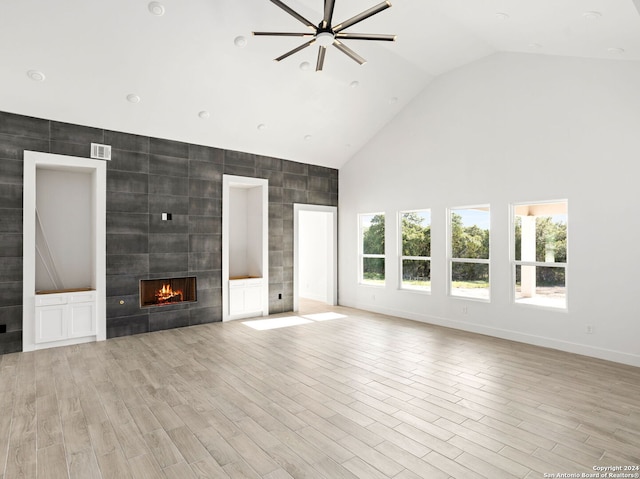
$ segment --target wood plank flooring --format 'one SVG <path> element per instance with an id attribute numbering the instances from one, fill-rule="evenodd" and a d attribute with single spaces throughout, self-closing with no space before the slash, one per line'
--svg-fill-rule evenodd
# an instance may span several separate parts
<path id="1" fill-rule="evenodd" d="M 640 369 L 599 360 L 340 307 L 332 308 L 306 301 L 302 315 L 312 318 L 307 324 L 258 331 L 240 321 L 211 324 L 114 339 L 105 342 L 0 356 L 0 479 L 58 479 L 323 478 L 410 478 L 542 478 L 546 474 L 594 472 L 594 466 L 631 466 L 640 464 Z M 337 318 L 312 316 L 329 310 Z"/>

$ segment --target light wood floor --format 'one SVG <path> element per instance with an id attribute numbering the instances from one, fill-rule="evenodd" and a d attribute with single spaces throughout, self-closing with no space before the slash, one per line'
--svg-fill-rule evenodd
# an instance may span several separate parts
<path id="1" fill-rule="evenodd" d="M 255 330 L 238 321 L 212 324 L 114 339 L 105 342 L 0 356 L 0 479 L 35 478 L 150 478 L 367 478 L 541 478 L 546 474 L 592 472 L 594 466 L 640 465 L 640 369 L 345 308 L 332 309 L 346 317 L 268 330 Z M 308 303 L 307 313 L 319 312 L 318 304 Z"/>

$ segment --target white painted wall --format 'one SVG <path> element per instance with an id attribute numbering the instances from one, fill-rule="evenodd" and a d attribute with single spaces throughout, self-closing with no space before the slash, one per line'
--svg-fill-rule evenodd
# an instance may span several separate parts
<path id="1" fill-rule="evenodd" d="M 90 172 L 77 172 L 69 170 L 56 170 L 44 168 L 36 168 L 36 207 L 46 242 L 54 261 L 55 269 L 62 283 L 56 286 L 52 281 L 38 255 L 36 255 L 35 282 L 36 290 L 91 287 L 93 283 L 93 228 L 94 220 L 92 216 L 92 178 Z M 36 244 L 43 252 L 45 244 Z"/>
<path id="2" fill-rule="evenodd" d="M 254 187 L 247 190 L 247 210 L 246 214 L 247 218 L 247 224 L 246 229 L 247 233 L 246 258 L 246 271 L 249 276 L 259 277 L 263 277 L 263 221 L 262 198 L 262 187 Z"/>
<path id="3" fill-rule="evenodd" d="M 640 366 L 640 323 L 637 303 L 640 223 L 637 218 L 638 190 L 636 169 L 640 150 L 640 63 L 518 54 L 497 54 L 437 78 L 375 138 L 340 170 L 339 239 L 340 304 L 595 356 Z M 569 201 L 569 227 L 568 312 L 513 304 L 509 257 L 509 203 L 565 198 Z M 449 298 L 446 294 L 446 207 L 486 203 L 491 205 L 491 303 Z M 398 290 L 397 210 L 432 208 L 432 294 Z M 381 211 L 387 212 L 387 286 L 380 288 L 357 285 L 357 214 Z M 596 334 L 586 334 L 586 325 L 592 325 Z"/>
<path id="4" fill-rule="evenodd" d="M 229 224 L 229 276 L 232 277 L 244 276 L 248 275 L 248 263 L 247 259 L 248 241 L 248 201 L 247 188 L 230 188 L 229 193 L 229 215 L 232 220 Z"/>
<path id="5" fill-rule="evenodd" d="M 310 211 L 299 211 L 299 262 L 300 272 L 299 297 L 330 303 L 329 278 L 333 256 L 330 249 L 332 244 L 331 227 L 332 218 L 331 213 Z"/>

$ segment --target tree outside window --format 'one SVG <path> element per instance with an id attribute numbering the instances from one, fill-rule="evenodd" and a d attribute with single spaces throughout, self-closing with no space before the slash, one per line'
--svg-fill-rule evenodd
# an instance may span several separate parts
<path id="1" fill-rule="evenodd" d="M 385 284 L 385 217 L 384 213 L 376 213 L 374 214 L 363 214 L 359 215 L 359 223 L 361 244 L 360 263 L 360 275 L 359 279 L 360 283 L 381 286 Z"/>
<path id="2" fill-rule="evenodd" d="M 489 265 L 490 237 L 490 211 L 489 206 L 472 207 L 451 209 L 449 217 L 450 277 L 450 294 L 454 296 L 490 300 Z"/>
<path id="3" fill-rule="evenodd" d="M 401 247 L 401 288 L 427 291 L 431 291 L 431 219 L 430 210 L 405 211 L 400 213 Z"/>

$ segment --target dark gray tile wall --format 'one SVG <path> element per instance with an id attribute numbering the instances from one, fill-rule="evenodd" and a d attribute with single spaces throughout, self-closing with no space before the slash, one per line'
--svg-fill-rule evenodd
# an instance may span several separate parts
<path id="1" fill-rule="evenodd" d="M 338 206 L 338 170 L 251 154 L 117 132 L 0 112 L 0 324 L 7 324 L 7 333 L 0 334 L 0 354 L 22 350 L 22 233 L 23 151 L 29 150 L 85 157 L 90 157 L 90 142 L 112 145 L 112 159 L 107 165 L 107 337 L 114 337 L 217 321 L 222 318 L 221 261 L 222 226 L 222 174 L 229 174 L 269 179 L 269 208 L 270 312 L 275 313 L 293 310 L 293 202 Z M 199 300 L 195 303 L 140 309 L 138 293 L 139 280 L 189 275 L 197 277 Z M 161 212 L 172 213 L 172 221 L 161 221 Z"/>

